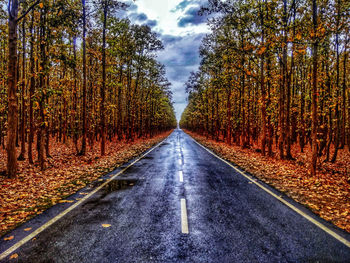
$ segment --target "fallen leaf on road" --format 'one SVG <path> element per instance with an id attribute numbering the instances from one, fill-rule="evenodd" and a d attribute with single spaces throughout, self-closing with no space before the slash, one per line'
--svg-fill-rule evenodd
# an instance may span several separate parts
<path id="1" fill-rule="evenodd" d="M 13 259 L 18 258 L 18 254 L 16 252 L 14 255 L 13 253 L 10 257 L 10 259 Z"/>
<path id="2" fill-rule="evenodd" d="M 80 192 L 82 193 L 78 193 L 81 195 L 88 195 L 88 193 Z"/>
<path id="3" fill-rule="evenodd" d="M 9 236 L 11 237 L 5 237 L 4 240 L 7 241 L 11 240 L 15 237 L 13 236 Z"/>
<path id="4" fill-rule="evenodd" d="M 24 231 L 29 231 L 33 228 L 25 228 Z"/>
<path id="5" fill-rule="evenodd" d="M 102 227 L 107 228 L 111 226 L 110 224 L 102 224 Z"/>
<path id="6" fill-rule="evenodd" d="M 75 201 L 72 200 L 60 200 L 59 203 L 71 203 Z"/>

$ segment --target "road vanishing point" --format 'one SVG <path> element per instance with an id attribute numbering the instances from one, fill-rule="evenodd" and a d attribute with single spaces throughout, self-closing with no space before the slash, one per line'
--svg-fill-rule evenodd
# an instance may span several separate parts
<path id="1" fill-rule="evenodd" d="M 0 262 L 7 262 L 192 262 L 350 262 L 350 235 L 344 231 L 321 219 L 286 196 L 213 154 L 195 141 L 180 129 L 176 129 L 167 139 L 138 158 L 124 165 L 67 199 L 72 201 L 56 205 L 6 235 L 16 237 L 10 241 L 0 240 Z M 16 253 L 18 257 L 9 258 Z M 23 230 L 33 228 L 28 232 Z"/>

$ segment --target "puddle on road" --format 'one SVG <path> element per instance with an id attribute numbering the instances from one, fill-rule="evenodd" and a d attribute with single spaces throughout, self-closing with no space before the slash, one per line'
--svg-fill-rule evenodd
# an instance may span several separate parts
<path id="1" fill-rule="evenodd" d="M 116 179 L 111 181 L 102 189 L 108 193 L 109 193 L 120 190 L 124 190 L 132 187 L 137 183 L 137 179 Z"/>
<path id="2" fill-rule="evenodd" d="M 122 173 L 126 175 L 133 173 L 137 173 L 136 172 L 140 171 L 140 168 L 134 165 L 135 166 L 132 166 L 127 169 Z M 138 165 L 137 163 L 136 165 Z"/>
<path id="3" fill-rule="evenodd" d="M 111 181 L 100 190 L 99 195 L 94 196 L 94 197 L 83 204 L 83 207 L 87 208 L 90 211 L 94 209 L 98 206 L 106 206 L 110 205 L 111 201 L 112 200 L 103 200 L 105 197 L 111 193 L 128 189 L 134 186 L 138 181 L 138 179 L 124 179 L 118 178 L 120 179 L 115 179 Z M 101 183 L 103 182 L 98 182 Z"/>

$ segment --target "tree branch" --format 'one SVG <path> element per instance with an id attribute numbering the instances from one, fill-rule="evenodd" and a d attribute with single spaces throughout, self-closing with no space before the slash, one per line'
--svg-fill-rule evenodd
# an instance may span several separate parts
<path id="1" fill-rule="evenodd" d="M 40 2 L 40 0 L 38 0 L 34 2 L 21 16 L 16 19 L 17 23 L 18 22 L 22 19 Z"/>
<path id="2" fill-rule="evenodd" d="M 8 13 L 11 19 L 12 18 L 13 18 L 12 14 L 11 5 L 12 1 L 10 0 L 9 0 L 7 8 L 8 8 Z"/>

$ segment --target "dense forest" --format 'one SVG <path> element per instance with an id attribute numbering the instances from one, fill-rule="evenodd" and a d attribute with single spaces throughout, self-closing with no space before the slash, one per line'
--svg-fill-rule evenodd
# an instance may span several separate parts
<path id="1" fill-rule="evenodd" d="M 166 78 L 164 66 L 157 61 L 156 52 L 163 49 L 163 44 L 147 25 L 134 25 L 127 19 L 118 19 L 118 12 L 129 8 L 126 4 L 113 0 L 99 0 L 91 2 L 70 0 L 52 0 L 34 1 L 2 0 L 0 4 L 8 9 L 0 11 L 0 99 L 0 147 L 7 150 L 7 176 L 16 177 L 17 162 L 28 158 L 30 164 L 35 164 L 45 169 L 46 159 L 50 157 L 50 139 L 65 143 L 72 140 L 76 154 L 84 155 L 91 145 L 100 143 L 101 156 L 105 154 L 106 140 L 114 139 L 131 141 L 137 138 L 148 137 L 177 126 L 172 101 L 170 84 Z"/>
<path id="2" fill-rule="evenodd" d="M 349 80 L 350 2 L 345 0 L 242 0 L 228 1 L 210 0 L 208 6 L 201 9 L 202 14 L 212 14 L 214 18 L 208 22 L 211 31 L 202 42 L 200 50 L 201 64 L 198 71 L 192 73 L 186 85 L 189 96 L 189 104 L 183 113 L 180 125 L 187 129 L 204 135 L 215 140 L 222 140 L 229 144 L 234 143 L 246 148 L 254 148 L 263 154 L 283 159 L 293 159 L 291 148 L 297 146 L 300 152 L 310 150 L 310 174 L 315 175 L 318 162 L 336 162 L 339 149 L 350 150 L 350 97 Z"/>

